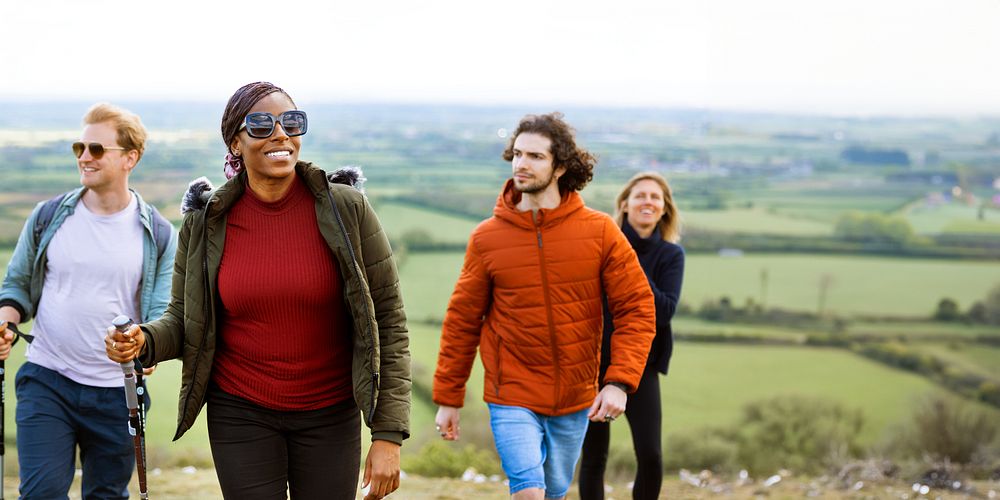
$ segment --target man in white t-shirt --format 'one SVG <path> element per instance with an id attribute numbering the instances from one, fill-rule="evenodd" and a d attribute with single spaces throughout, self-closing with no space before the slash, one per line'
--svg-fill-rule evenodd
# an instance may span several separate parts
<path id="1" fill-rule="evenodd" d="M 80 140 L 72 145 L 82 186 L 37 205 L 23 228 L 0 289 L 0 361 L 8 357 L 15 334 L 6 326 L 34 319 L 33 341 L 26 349 L 26 361 L 16 376 L 17 411 L 16 416 L 21 498 L 66 498 L 74 476 L 77 447 L 83 470 L 82 498 L 123 499 L 129 496 L 127 488 L 135 463 L 131 437 L 128 430 L 122 369 L 106 357 L 104 338 L 113 318 L 121 313 L 145 322 L 160 317 L 169 299 L 176 235 L 172 225 L 128 186 L 128 178 L 144 153 L 147 133 L 138 116 L 116 106 L 98 103 L 87 112 Z"/>

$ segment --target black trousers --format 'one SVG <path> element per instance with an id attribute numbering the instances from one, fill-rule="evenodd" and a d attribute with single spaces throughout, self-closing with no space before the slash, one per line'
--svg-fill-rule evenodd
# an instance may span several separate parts
<path id="1" fill-rule="evenodd" d="M 285 499 L 288 492 L 292 499 L 354 499 L 357 493 L 360 467 L 360 413 L 353 399 L 322 409 L 306 411 L 277 411 L 268 409 L 222 391 L 213 385 L 208 394 L 208 430 L 213 458 L 224 497 L 242 500 Z"/>
<path id="2" fill-rule="evenodd" d="M 653 368 L 647 366 L 636 392 L 628 396 L 625 414 L 631 430 L 633 445 L 636 454 L 637 468 L 633 491 L 633 500 L 658 499 L 661 487 L 663 474 L 663 462 L 661 432 L 662 413 L 659 380 L 659 373 Z M 610 437 L 610 423 L 600 423 L 590 422 L 582 449 L 579 479 L 579 488 L 581 500 L 604 500 L 604 475 L 607 462 Z"/>

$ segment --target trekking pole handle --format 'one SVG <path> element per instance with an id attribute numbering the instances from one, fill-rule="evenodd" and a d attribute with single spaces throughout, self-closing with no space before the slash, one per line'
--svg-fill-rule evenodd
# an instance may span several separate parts
<path id="1" fill-rule="evenodd" d="M 120 363 L 125 379 L 125 393 L 127 406 L 130 411 L 138 409 L 138 400 L 137 396 L 135 371 L 133 361 Z M 130 318 L 124 315 L 118 315 L 112 322 L 113 326 L 121 333 L 126 333 L 134 323 Z"/>

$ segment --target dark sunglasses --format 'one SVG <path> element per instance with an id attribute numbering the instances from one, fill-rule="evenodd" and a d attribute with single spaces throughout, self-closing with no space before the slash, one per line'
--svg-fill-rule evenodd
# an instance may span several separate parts
<path id="1" fill-rule="evenodd" d="M 119 147 L 108 147 L 96 142 L 88 143 L 76 142 L 72 144 L 72 150 L 77 158 L 81 158 L 85 150 L 89 148 L 91 156 L 96 160 L 101 159 L 107 150 L 125 150 L 125 148 Z"/>
<path id="2" fill-rule="evenodd" d="M 274 130 L 276 121 L 280 121 L 280 124 L 285 133 L 290 137 L 301 136 L 307 132 L 308 124 L 306 112 L 298 110 L 290 110 L 282 113 L 276 117 L 270 113 L 262 112 L 257 112 L 248 114 L 238 130 L 246 129 L 250 137 L 257 138 L 266 138 L 271 136 Z"/>

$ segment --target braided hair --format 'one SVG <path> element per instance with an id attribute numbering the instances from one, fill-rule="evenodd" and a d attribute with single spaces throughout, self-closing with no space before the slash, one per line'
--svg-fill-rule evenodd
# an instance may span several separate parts
<path id="1" fill-rule="evenodd" d="M 257 103 L 266 96 L 276 92 L 284 94 L 295 107 L 294 101 L 283 89 L 269 82 L 254 82 L 245 85 L 238 89 L 230 98 L 227 104 L 222 117 L 221 128 L 222 137 L 227 149 L 227 153 L 224 168 L 227 179 L 233 177 L 245 168 L 242 157 L 234 154 L 231 148 L 231 144 L 239 132 L 240 127 L 246 116 Z"/>

